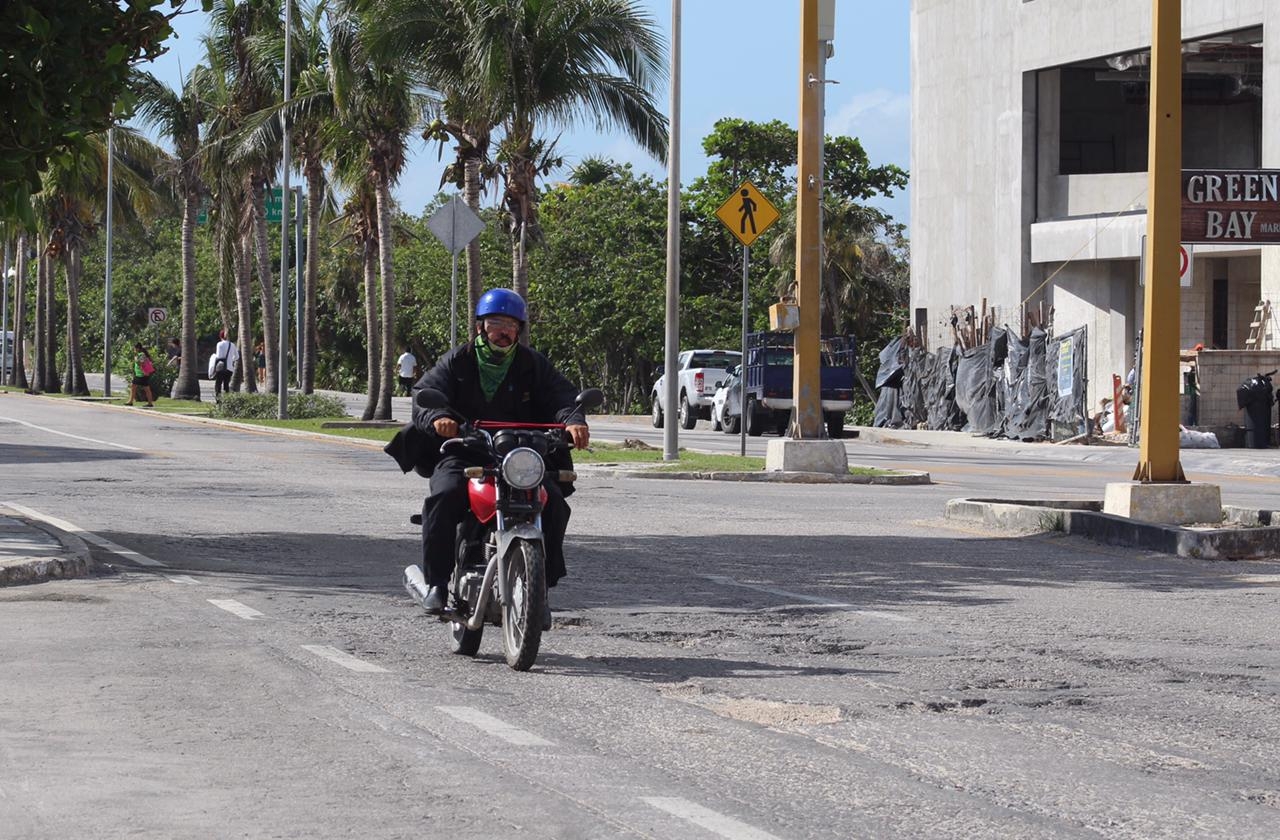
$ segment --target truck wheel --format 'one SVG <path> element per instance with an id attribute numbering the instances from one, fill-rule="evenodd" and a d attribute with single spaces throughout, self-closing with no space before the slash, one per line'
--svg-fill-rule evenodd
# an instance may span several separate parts
<path id="1" fill-rule="evenodd" d="M 711 423 L 713 431 L 722 431 L 722 422 L 720 417 L 716 414 L 714 405 L 711 412 Z"/>
<path id="2" fill-rule="evenodd" d="M 679 408 L 679 424 L 681 428 L 688 430 L 694 428 L 698 419 L 696 414 L 688 402 L 687 395 L 682 394 L 680 399 Z"/>
<path id="3" fill-rule="evenodd" d="M 749 397 L 746 403 L 743 419 L 746 425 L 746 432 L 748 436 L 757 437 L 763 433 L 764 420 L 763 416 L 764 412 L 758 405 L 754 397 Z"/>
<path id="4" fill-rule="evenodd" d="M 790 423 L 789 416 L 785 416 L 781 419 L 777 420 L 775 428 L 776 432 L 779 437 L 785 437 L 788 431 Z"/>
<path id="5" fill-rule="evenodd" d="M 827 424 L 828 438 L 836 440 L 843 438 L 844 428 L 844 414 L 833 414 L 828 415 Z"/>
<path id="6" fill-rule="evenodd" d="M 655 393 L 652 403 L 652 411 L 651 415 L 653 428 L 663 428 L 663 412 L 657 396 Z"/>
<path id="7" fill-rule="evenodd" d="M 727 434 L 735 435 L 740 433 L 740 418 L 734 415 L 730 415 L 726 413 L 723 418 L 723 431 Z"/>

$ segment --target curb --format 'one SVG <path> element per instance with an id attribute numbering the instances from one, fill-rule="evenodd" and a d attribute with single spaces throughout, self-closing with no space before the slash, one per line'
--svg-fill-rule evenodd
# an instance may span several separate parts
<path id="1" fill-rule="evenodd" d="M 926 472 L 911 472 L 895 475 L 852 475 L 842 476 L 825 473 L 803 472 L 662 472 L 652 469 L 622 469 L 596 468 L 589 465 L 583 465 L 576 470 L 583 475 L 600 475 L 614 477 L 653 479 L 726 481 L 736 482 L 802 484 L 847 484 L 893 486 L 926 485 L 932 484 L 930 475 Z"/>
<path id="2" fill-rule="evenodd" d="M 63 556 L 47 558 L 31 558 L 0 564 L 0 586 L 29 584 L 51 579 L 64 579 L 84 576 L 91 570 L 93 563 L 88 545 L 80 537 L 38 520 L 33 519 L 0 504 L 0 513 L 48 535 L 60 543 L 65 552 Z"/>
<path id="3" fill-rule="evenodd" d="M 1212 560 L 1248 560 L 1280 557 L 1280 527 L 1252 524 L 1270 522 L 1270 512 L 1224 507 L 1225 519 L 1243 525 L 1238 528 L 1191 528 L 1139 521 L 1101 512 L 1101 502 L 1089 501 L 954 499 L 946 503 L 945 518 L 979 523 L 988 527 L 1022 533 L 1035 533 L 1057 531 L 1107 544 L 1134 547 L 1182 557 Z"/>

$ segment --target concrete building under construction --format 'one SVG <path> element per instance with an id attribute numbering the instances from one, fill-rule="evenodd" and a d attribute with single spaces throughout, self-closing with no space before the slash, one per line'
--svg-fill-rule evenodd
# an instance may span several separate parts
<path id="1" fill-rule="evenodd" d="M 987 302 L 999 323 L 1019 330 L 1026 310 L 1052 310 L 1055 332 L 1087 327 L 1091 403 L 1110 390 L 1110 375 L 1129 371 L 1143 312 L 1141 269 L 1146 227 L 1151 0 L 912 0 L 911 299 L 913 321 L 934 348 L 953 343 L 952 308 Z M 1280 170 L 1280 3 L 1275 0 L 1183 0 L 1183 169 Z M 1181 346 L 1231 351 L 1280 347 L 1280 245 L 1266 245 L 1261 230 L 1221 226 L 1220 242 L 1193 246 L 1181 296 Z M 1263 316 L 1257 308 L 1264 300 L 1278 304 Z"/>

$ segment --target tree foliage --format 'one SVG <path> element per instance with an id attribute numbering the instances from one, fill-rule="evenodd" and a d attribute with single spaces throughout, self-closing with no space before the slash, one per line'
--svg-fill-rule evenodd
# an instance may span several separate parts
<path id="1" fill-rule="evenodd" d="M 152 59 L 164 52 L 164 43 L 171 33 L 170 18 L 182 8 L 184 0 L 8 0 L 0 5 L 0 100 L 6 104 L 4 118 L 0 120 L 0 219 L 19 220 L 33 226 L 29 198 L 40 187 L 40 175 L 54 158 L 76 155 L 90 135 L 105 131 L 115 113 L 128 112 L 132 100 L 127 83 L 134 62 Z"/>

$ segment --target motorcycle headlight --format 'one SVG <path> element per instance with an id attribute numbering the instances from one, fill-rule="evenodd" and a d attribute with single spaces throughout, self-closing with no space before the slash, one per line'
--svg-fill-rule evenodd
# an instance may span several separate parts
<path id="1" fill-rule="evenodd" d="M 536 487 L 541 483 L 544 473 L 544 464 L 542 458 L 532 449 L 521 447 L 513 450 L 504 457 L 501 468 L 503 477 L 509 485 L 515 488 L 527 490 Z"/>

